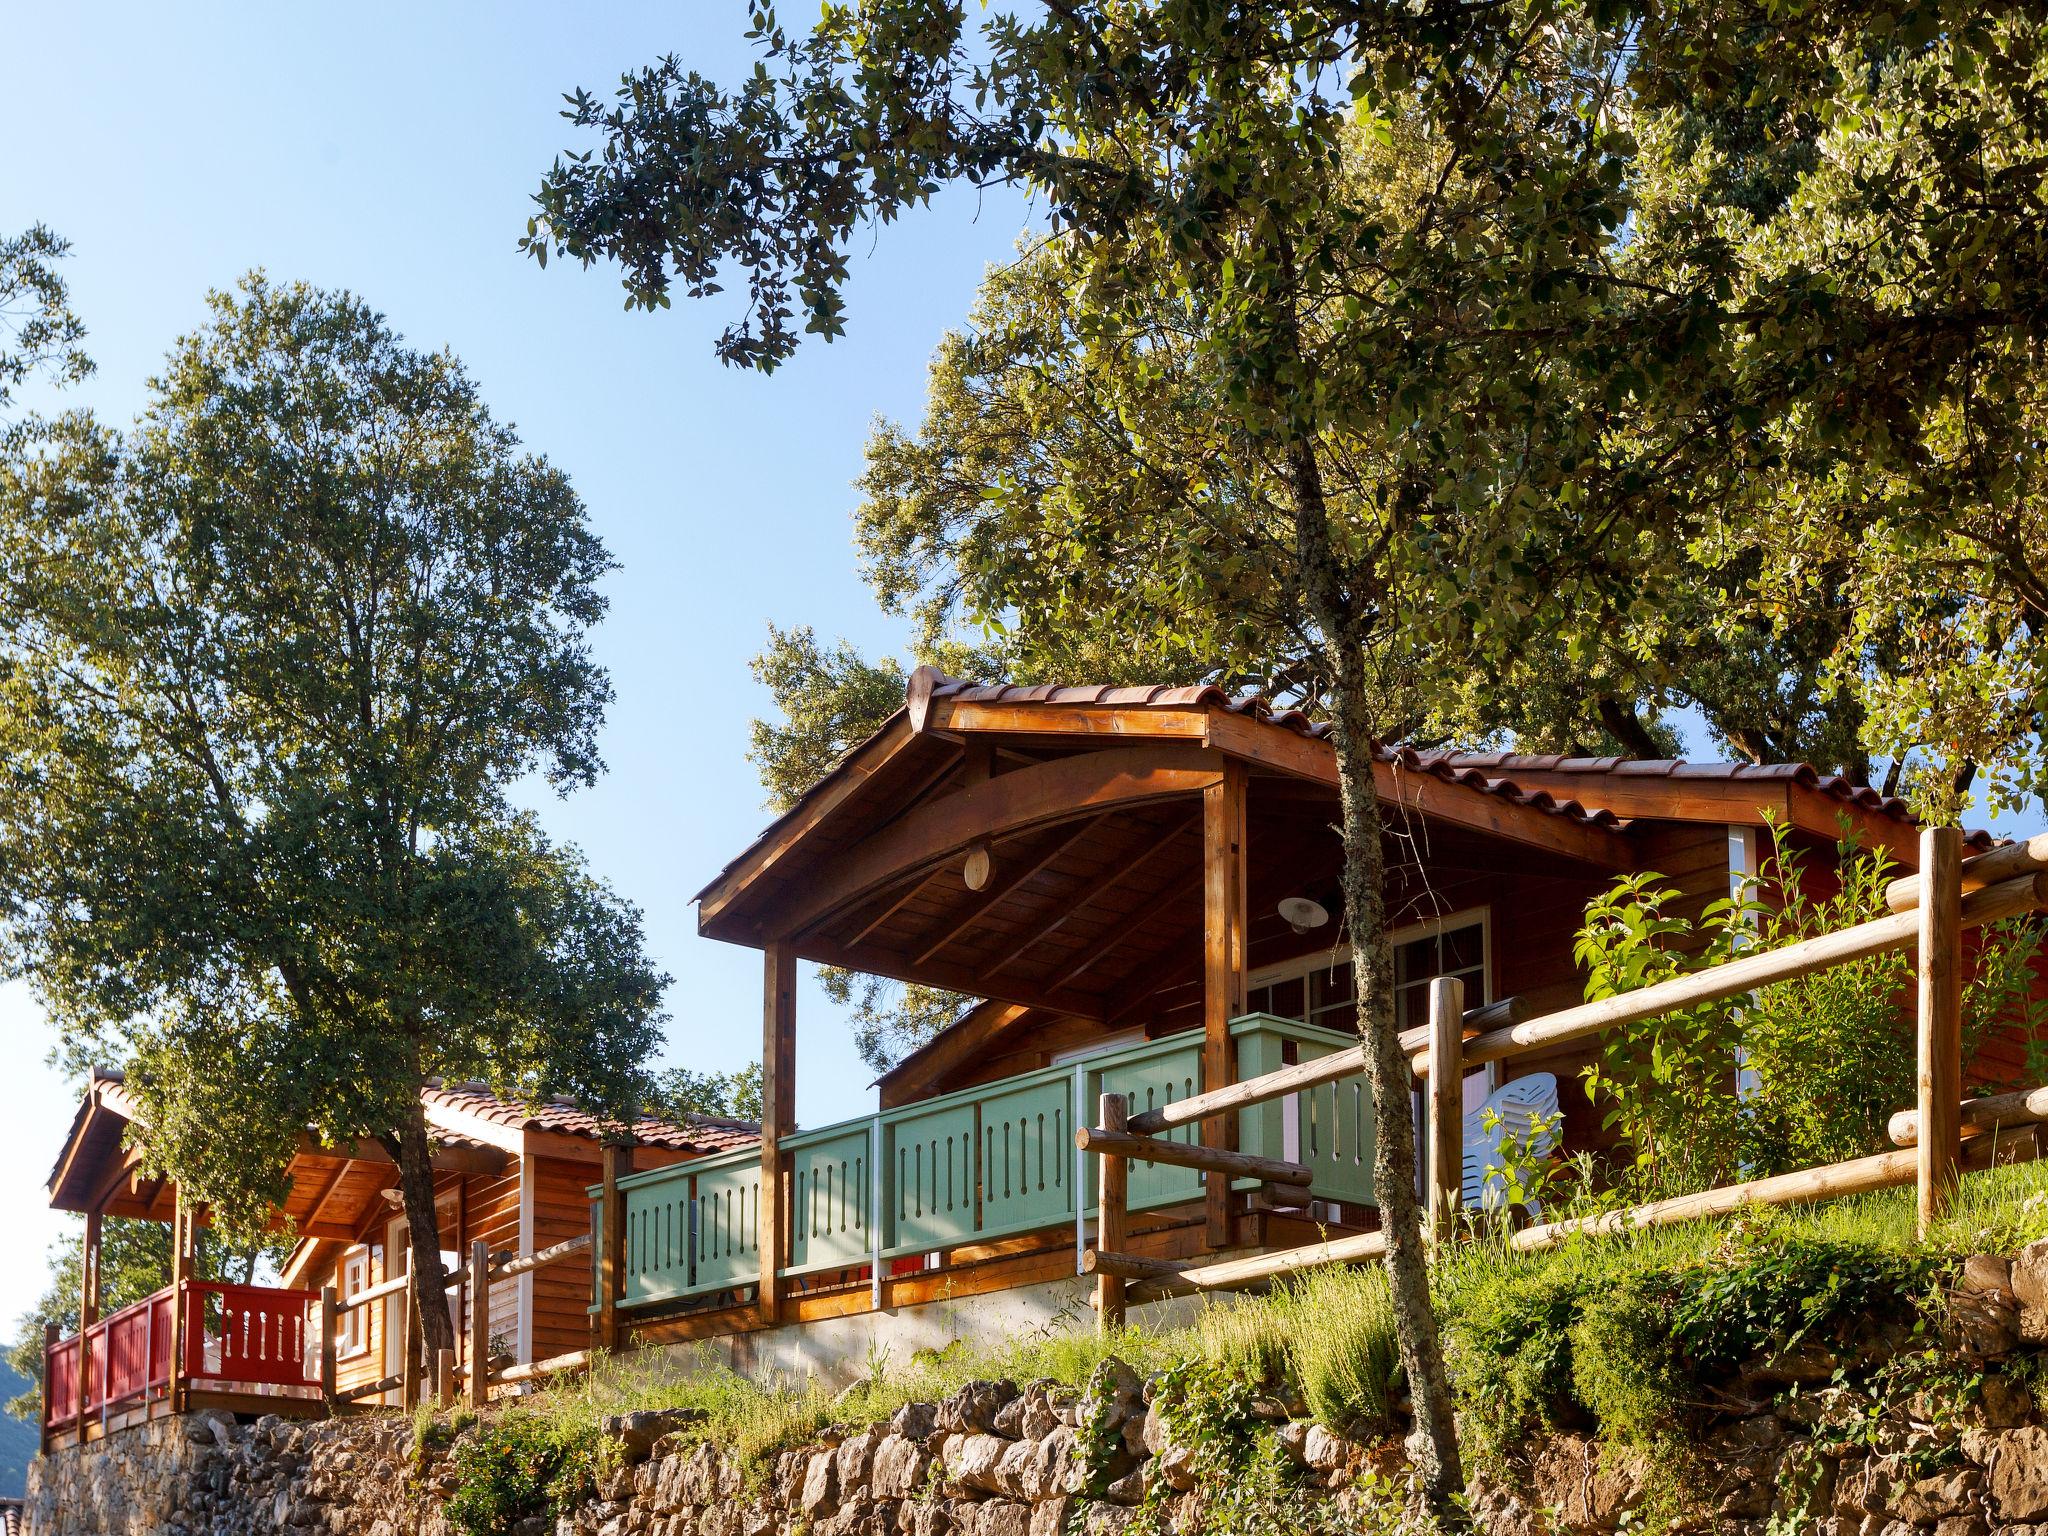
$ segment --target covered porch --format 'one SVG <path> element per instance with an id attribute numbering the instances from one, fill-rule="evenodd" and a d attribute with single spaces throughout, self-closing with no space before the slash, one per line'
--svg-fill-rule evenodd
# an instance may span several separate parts
<path id="1" fill-rule="evenodd" d="M 95 1071 L 49 1182 L 49 1205 L 84 1217 L 78 1330 L 67 1337 L 51 1326 L 44 1337 L 43 1449 L 82 1444 L 149 1418 L 211 1408 L 238 1413 L 316 1416 L 332 1411 L 332 1314 L 318 1289 L 200 1278 L 199 1236 L 210 1220 L 205 1205 L 190 1201 L 176 1183 L 152 1174 L 136 1136 L 143 1110 L 118 1073 Z M 395 1187 L 396 1169 L 385 1149 L 367 1142 L 348 1148 L 317 1147 L 310 1138 L 291 1164 L 291 1190 L 276 1217 L 278 1228 L 313 1238 L 347 1233 L 346 1213 Z M 169 1272 L 161 1289 L 112 1313 L 103 1312 L 102 1237 L 108 1219 L 167 1223 L 171 1230 Z M 495 1167 L 495 1158 L 478 1146 L 442 1145 L 434 1153 L 438 1171 L 456 1174 Z"/>
<path id="2" fill-rule="evenodd" d="M 1136 1113 L 1355 1044 L 1340 903 L 1335 753 L 1308 720 L 1207 690 L 975 688 L 920 670 L 900 714 L 843 762 L 700 893 L 700 931 L 763 952 L 766 1113 L 761 1151 L 615 1175 L 591 1191 L 599 1204 L 598 1339 L 664 1343 L 1013 1288 L 1077 1275 L 1093 1229 L 1095 1159 L 1074 1145 L 1104 1092 L 1122 1094 Z M 1566 936 L 1584 899 L 1637 857 L 1614 817 L 1408 754 L 1384 753 L 1379 766 L 1403 1025 L 1422 1025 L 1431 978 L 1460 975 L 1478 1027 L 1575 987 Z M 1199 1169 L 1163 1157 L 1132 1164 L 1126 1249 L 1168 1260 L 1311 1241 L 1319 1231 L 1372 1229 L 1372 1126 L 1364 1080 L 1355 1076 L 1176 1133 L 1206 1149 Z M 984 1000 L 884 1078 L 879 1113 L 798 1133 L 793 1120 L 798 961 L 845 966 Z"/>

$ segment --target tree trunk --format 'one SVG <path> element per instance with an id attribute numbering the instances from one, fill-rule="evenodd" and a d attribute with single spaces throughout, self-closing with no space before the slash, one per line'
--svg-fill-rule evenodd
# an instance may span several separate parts
<path id="1" fill-rule="evenodd" d="M 1660 749 L 1645 726 L 1635 708 L 1610 695 L 1603 695 L 1598 699 L 1597 708 L 1602 725 L 1628 756 L 1654 760 L 1660 756 Z"/>
<path id="2" fill-rule="evenodd" d="M 416 1096 L 398 1135 L 397 1159 L 403 1207 L 408 1222 L 414 1313 L 419 1322 L 428 1362 L 438 1359 L 438 1350 L 455 1348 L 455 1330 L 449 1314 L 448 1293 L 441 1262 L 432 1153 L 423 1108 Z"/>
<path id="3" fill-rule="evenodd" d="M 1412 1100 L 1414 1081 L 1408 1058 L 1400 1045 L 1394 1007 L 1392 955 L 1384 907 L 1384 868 L 1361 610 L 1366 594 L 1347 591 L 1330 540 L 1322 478 L 1312 443 L 1291 444 L 1287 459 L 1304 596 L 1328 651 L 1333 734 L 1338 766 L 1345 856 L 1341 883 L 1358 1001 L 1358 1028 L 1366 1053 L 1375 1119 L 1374 1189 L 1387 1242 L 1387 1263 L 1401 1360 L 1409 1382 L 1417 1429 L 1410 1446 L 1432 1514 L 1445 1525 L 1462 1525 L 1463 1478 L 1452 1402 L 1431 1297 L 1418 1187 Z"/>

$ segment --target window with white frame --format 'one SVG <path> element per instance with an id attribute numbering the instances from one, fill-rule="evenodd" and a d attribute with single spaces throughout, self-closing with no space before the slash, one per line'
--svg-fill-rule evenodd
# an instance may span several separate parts
<path id="1" fill-rule="evenodd" d="M 344 1255 L 340 1271 L 339 1296 L 344 1302 L 370 1288 L 371 1252 L 367 1247 L 358 1247 Z M 362 1354 L 368 1350 L 367 1325 L 367 1309 L 359 1307 L 343 1313 L 340 1318 L 336 1339 L 337 1358 L 346 1358 Z"/>
<path id="2" fill-rule="evenodd" d="M 1396 929 L 1390 936 L 1394 963 L 1394 991 L 1397 1027 L 1406 1030 L 1427 1022 L 1429 982 L 1439 977 L 1456 977 L 1464 981 L 1467 1008 L 1490 1002 L 1490 909 L 1479 908 Z M 1356 1030 L 1356 999 L 1348 947 L 1337 947 L 1258 971 L 1248 978 L 1248 1009 L 1349 1033 Z M 1468 1112 L 1483 1103 L 1495 1084 L 1493 1069 L 1487 1066 L 1466 1075 L 1465 1098 Z"/>

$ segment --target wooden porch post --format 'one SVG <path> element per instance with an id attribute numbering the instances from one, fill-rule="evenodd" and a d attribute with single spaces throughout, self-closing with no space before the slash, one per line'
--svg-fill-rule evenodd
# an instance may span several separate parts
<path id="1" fill-rule="evenodd" d="M 339 1323 L 339 1300 L 337 1288 L 329 1284 L 322 1286 L 320 1295 L 321 1335 L 320 1358 L 320 1381 L 322 1397 L 331 1414 L 335 1407 L 338 1388 L 337 1336 Z"/>
<path id="2" fill-rule="evenodd" d="M 1921 899 L 1917 949 L 1918 1091 L 1919 1127 L 1917 1169 L 1918 1227 L 1922 1238 L 1946 1208 L 1959 1178 L 1961 1074 L 1961 830 L 1954 827 L 1923 828 L 1920 846 Z"/>
<path id="3" fill-rule="evenodd" d="M 623 1297 L 626 1244 L 624 1196 L 618 1187 L 618 1180 L 632 1171 L 632 1148 L 629 1142 L 607 1141 L 602 1148 L 601 1248 L 597 1256 L 599 1303 L 597 1344 L 606 1350 L 616 1350 L 619 1340 L 618 1307 Z"/>
<path id="4" fill-rule="evenodd" d="M 172 1274 L 172 1351 L 170 1375 L 169 1408 L 172 1413 L 183 1413 L 186 1401 L 185 1374 L 186 1370 L 187 1338 L 191 1325 L 188 1285 L 192 1278 L 192 1235 L 196 1216 L 180 1186 L 175 1196 Z"/>
<path id="5" fill-rule="evenodd" d="M 95 1209 L 87 1213 L 81 1260 L 81 1290 L 79 1304 L 79 1363 L 76 1375 L 76 1408 L 78 1416 L 80 1445 L 84 1442 L 85 1411 L 88 1398 L 90 1354 L 85 1336 L 98 1320 L 101 1294 L 100 1272 L 103 1213 Z"/>
<path id="6" fill-rule="evenodd" d="M 489 1403 L 490 1306 L 489 1247 L 487 1240 L 478 1238 L 471 1243 L 468 1283 L 470 1313 L 467 1341 L 468 1371 L 466 1386 L 469 1407 L 480 1410 Z"/>
<path id="7" fill-rule="evenodd" d="M 781 1137 L 794 1130 L 795 1018 L 796 954 L 788 941 L 774 941 L 764 950 L 763 1117 L 761 1140 L 761 1180 L 757 1219 L 757 1244 L 759 1261 L 758 1308 L 762 1323 L 774 1324 L 780 1316 L 781 1269 L 786 1264 L 787 1218 L 783 1196 Z"/>
<path id="8" fill-rule="evenodd" d="M 39 1452 L 46 1455 L 52 1447 L 52 1434 L 50 1426 L 55 1414 L 55 1405 L 48 1400 L 47 1392 L 51 1354 L 61 1339 L 60 1329 L 55 1322 L 46 1322 L 44 1326 L 44 1380 L 46 1391 L 40 1429 Z"/>
<path id="9" fill-rule="evenodd" d="M 1129 1159 L 1112 1151 L 1098 1157 L 1098 1199 L 1096 1252 L 1122 1253 L 1124 1249 L 1128 1191 Z M 1097 1268 L 1096 1299 L 1099 1332 L 1106 1334 L 1126 1322 L 1125 1282 L 1121 1275 Z M 1098 1126 L 1113 1135 L 1126 1131 L 1129 1110 L 1125 1094 L 1106 1093 L 1099 1095 Z"/>
<path id="10" fill-rule="evenodd" d="M 1456 977 L 1441 977 L 1431 981 L 1429 994 L 1428 1165 L 1430 1198 L 1429 1217 L 1439 1242 L 1453 1237 L 1462 1195 L 1463 1159 L 1463 1035 L 1464 983 Z"/>
<path id="11" fill-rule="evenodd" d="M 1202 1091 L 1214 1092 L 1233 1081 L 1230 1022 L 1245 1011 L 1248 912 L 1246 886 L 1246 774 L 1243 762 L 1227 758 L 1220 782 L 1203 791 L 1204 873 L 1204 1025 Z M 1213 1251 L 1228 1247 L 1231 1239 L 1230 1175 L 1213 1171 L 1205 1174 L 1207 1246 Z M 1227 1149 L 1235 1143 L 1235 1116 L 1205 1118 L 1201 1126 L 1202 1145 Z"/>
<path id="12" fill-rule="evenodd" d="M 419 1366 L 421 1347 L 416 1296 L 417 1276 L 408 1269 L 405 1285 L 399 1291 L 400 1316 L 398 1330 L 401 1343 L 400 1408 L 409 1413 L 419 1402 Z"/>

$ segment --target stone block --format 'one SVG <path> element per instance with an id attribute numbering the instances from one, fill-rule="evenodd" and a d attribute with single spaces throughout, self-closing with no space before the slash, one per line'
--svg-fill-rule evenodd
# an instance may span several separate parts
<path id="1" fill-rule="evenodd" d="M 902 1500 L 916 1497 L 923 1492 L 929 1479 L 934 1457 L 917 1441 L 892 1432 L 879 1440 L 874 1451 L 870 1476 L 870 1488 L 877 1497 Z"/>
<path id="2" fill-rule="evenodd" d="M 1984 1465 L 1984 1484 L 1991 1513 L 2003 1522 L 2048 1520 L 2048 1429 L 2029 1426 L 2007 1430 L 1965 1435 L 1964 1454 Z"/>

